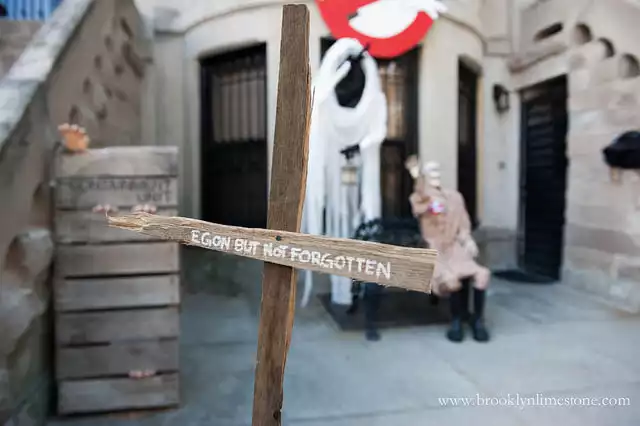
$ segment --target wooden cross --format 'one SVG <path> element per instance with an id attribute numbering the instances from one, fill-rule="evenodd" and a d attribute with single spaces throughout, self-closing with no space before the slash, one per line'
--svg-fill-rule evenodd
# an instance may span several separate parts
<path id="1" fill-rule="evenodd" d="M 309 11 L 305 5 L 284 5 L 283 14 L 275 135 L 267 224 L 269 229 L 253 229 L 215 224 L 187 218 L 158 216 L 145 213 L 108 218 L 110 225 L 179 242 L 265 261 L 264 267 L 253 406 L 253 426 L 281 426 L 284 370 L 293 326 L 296 288 L 296 267 L 414 290 L 428 292 L 437 253 L 433 250 L 398 247 L 369 242 L 299 234 L 305 193 L 311 101 L 309 61 Z"/>

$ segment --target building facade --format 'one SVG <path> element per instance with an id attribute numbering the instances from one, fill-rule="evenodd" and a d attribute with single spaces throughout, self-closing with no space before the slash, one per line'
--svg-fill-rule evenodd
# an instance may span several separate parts
<path id="1" fill-rule="evenodd" d="M 573 1 L 549 0 L 524 3 L 517 10 L 513 52 L 507 60 L 512 93 L 518 94 L 512 113 L 517 124 L 506 132 L 508 142 L 519 148 L 519 187 L 517 192 L 516 251 L 520 264 L 561 279 L 566 283 L 596 294 L 622 308 L 637 312 L 640 308 L 640 234 L 639 221 L 640 182 L 634 170 L 624 172 L 619 182 L 613 181 L 601 151 L 623 132 L 637 129 L 640 122 L 639 86 L 640 82 L 639 49 L 632 41 L 637 37 L 640 5 L 633 1 L 607 1 L 589 0 Z M 500 194 L 493 191 L 495 203 L 499 201 Z"/>
<path id="2" fill-rule="evenodd" d="M 640 6 L 628 0 L 445 0 L 448 9 L 414 50 L 394 60 L 378 63 L 389 106 L 389 130 L 383 150 L 383 208 L 388 215 L 407 215 L 406 197 L 410 188 L 403 165 L 405 157 L 413 153 L 442 164 L 444 185 L 460 188 L 476 225 L 485 263 L 495 268 L 520 268 L 554 280 L 560 279 L 590 290 L 630 310 L 640 310 L 640 184 L 636 173 L 625 172 L 620 183 L 612 182 L 600 150 L 619 134 L 635 127 L 638 120 L 638 49 L 634 44 Z M 148 100 L 147 140 L 181 146 L 183 156 L 182 215 L 258 227 L 264 223 L 275 114 L 282 0 L 184 0 L 178 8 L 172 0 L 137 0 L 154 36 L 156 65 Z M 311 12 L 310 51 L 312 72 L 318 69 L 324 51 L 332 38 L 313 0 L 306 2 Z"/>

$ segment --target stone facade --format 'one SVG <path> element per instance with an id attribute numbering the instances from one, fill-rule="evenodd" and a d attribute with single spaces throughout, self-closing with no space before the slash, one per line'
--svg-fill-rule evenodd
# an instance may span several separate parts
<path id="1" fill-rule="evenodd" d="M 493 268 L 512 267 L 517 261 L 519 227 L 520 177 L 520 90 L 560 75 L 569 76 L 569 116 L 568 155 L 570 165 L 568 181 L 563 276 L 567 282 L 595 290 L 624 309 L 640 310 L 640 283 L 638 275 L 640 234 L 637 228 L 638 176 L 627 172 L 621 184 L 612 183 L 601 159 L 601 149 L 618 134 L 637 125 L 638 49 L 640 5 L 623 0 L 600 1 L 582 0 L 447 0 L 448 11 L 422 42 L 419 70 L 419 152 L 422 157 L 438 160 L 444 167 L 443 183 L 456 187 L 457 147 L 456 63 L 459 59 L 473 64 L 481 74 L 478 97 L 478 208 L 481 226 L 477 234 L 485 262 Z M 171 0 L 136 0 L 155 36 L 154 56 L 161 65 L 154 76 L 151 103 L 156 105 L 155 139 L 161 144 L 181 144 L 183 151 L 182 214 L 198 217 L 200 186 L 198 61 L 203 56 L 260 42 L 267 42 L 269 147 L 272 143 L 281 0 L 215 1 L 189 0 L 178 5 Z M 311 11 L 311 34 L 310 47 L 312 71 L 319 65 L 319 38 L 329 34 L 312 1 L 306 1 Z M 491 90 L 496 83 L 508 88 L 511 109 L 505 113 L 496 112 Z"/>
<path id="2" fill-rule="evenodd" d="M 640 211 L 640 181 L 638 173 L 624 172 L 620 182 L 613 181 L 601 155 L 601 150 L 617 136 L 625 131 L 637 129 L 640 117 L 640 99 L 637 92 L 640 87 L 640 70 L 634 55 L 615 53 L 615 43 L 596 39 L 576 48 L 569 77 L 571 83 L 569 99 L 571 126 L 568 142 L 569 155 L 571 160 L 569 178 L 564 277 L 568 281 L 604 295 L 615 304 L 633 311 L 640 311 L 640 225 L 638 218 Z"/>
<path id="3" fill-rule="evenodd" d="M 54 251 L 51 229 L 52 216 L 50 180 L 58 137 L 56 127 L 68 120 L 86 127 L 92 139 L 92 146 L 123 144 L 139 144 L 141 140 L 141 94 L 146 73 L 145 52 L 148 48 L 141 19 L 131 0 L 100 1 L 90 0 L 66 0 L 49 20 L 37 32 L 0 82 L 0 200 L 0 306 L 0 426 L 40 425 L 49 411 L 52 377 L 52 325 L 50 309 L 51 262 Z M 5 33 L 0 33 L 0 39 L 4 40 Z"/>
<path id="4" fill-rule="evenodd" d="M 638 37 L 640 14 L 640 7 L 621 0 L 603 2 L 551 0 L 544 2 L 533 2 L 520 10 L 519 48 L 510 59 L 514 86 L 525 87 L 558 75 L 567 74 L 569 89 L 569 132 L 567 138 L 569 164 L 563 268 L 563 281 L 592 292 L 621 308 L 635 312 L 640 312 L 640 220 L 640 179 L 636 173 L 625 171 L 620 182 L 611 181 L 609 169 L 603 161 L 602 149 L 624 131 L 637 129 L 640 117 L 640 68 L 638 61 L 640 50 L 632 41 Z M 544 38 L 550 31 L 555 33 Z"/>
<path id="5" fill-rule="evenodd" d="M 148 17 L 147 21 L 154 30 L 154 56 L 157 63 L 153 82 L 155 98 L 148 103 L 156 105 L 156 127 L 154 140 L 159 144 L 180 145 L 182 149 L 182 162 L 181 215 L 200 217 L 200 200 L 201 188 L 199 60 L 207 56 L 260 43 L 267 44 L 267 116 L 268 160 L 273 145 L 282 5 L 288 2 L 284 0 L 190 0 L 179 3 L 169 0 L 137 0 L 140 10 Z M 420 110 L 435 112 L 422 115 L 418 123 L 418 144 L 421 155 L 440 162 L 443 166 L 443 180 L 450 185 L 456 186 L 457 138 L 457 103 L 458 61 L 463 60 L 481 73 L 484 42 L 481 32 L 485 20 L 497 19 L 492 26 L 496 42 L 505 41 L 507 18 L 500 7 L 508 0 L 490 0 L 495 15 L 481 14 L 480 0 L 446 2 L 450 9 L 430 31 L 423 41 L 418 63 L 419 76 L 431 76 L 419 79 L 417 95 Z M 310 62 L 312 73 L 319 68 L 321 57 L 321 38 L 331 36 L 313 0 L 304 0 L 310 11 Z"/>

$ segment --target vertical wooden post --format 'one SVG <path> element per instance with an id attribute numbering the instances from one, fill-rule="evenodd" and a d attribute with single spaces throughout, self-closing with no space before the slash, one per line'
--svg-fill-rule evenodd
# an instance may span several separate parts
<path id="1" fill-rule="evenodd" d="M 299 232 L 306 185 L 308 146 L 311 101 L 310 90 L 309 51 L 309 11 L 305 5 L 285 5 L 283 9 L 276 119 L 267 225 L 271 229 Z M 293 268 L 266 262 L 264 266 L 253 407 L 252 426 L 281 426 L 281 411 L 283 399 L 283 382 L 286 359 L 292 331 L 295 307 L 296 273 Z"/>

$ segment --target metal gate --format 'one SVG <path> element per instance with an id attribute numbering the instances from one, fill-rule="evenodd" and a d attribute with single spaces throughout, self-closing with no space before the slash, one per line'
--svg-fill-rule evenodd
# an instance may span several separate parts
<path id="1" fill-rule="evenodd" d="M 464 198 L 467 209 L 474 229 L 478 224 L 477 215 L 477 144 L 476 131 L 477 109 L 477 86 L 478 78 L 476 73 L 460 61 L 458 79 L 458 164 L 457 171 L 458 189 Z"/>
<path id="2" fill-rule="evenodd" d="M 520 226 L 520 261 L 522 269 L 531 273 L 554 279 L 559 279 L 562 262 L 563 238 L 568 159 L 566 154 L 567 116 L 567 78 L 563 76 L 522 91 L 521 181 Z"/>
<path id="3" fill-rule="evenodd" d="M 417 154 L 417 146 L 418 126 L 417 122 L 418 110 L 418 47 L 398 57 L 391 60 L 377 59 L 381 84 L 387 100 L 388 113 L 387 136 L 382 146 L 381 157 L 381 175 L 382 207 L 383 217 L 412 217 L 409 197 L 413 189 L 413 180 L 405 168 L 404 164 L 408 156 Z M 321 43 L 322 56 L 336 40 L 330 38 L 322 38 Z"/>
<path id="4" fill-rule="evenodd" d="M 201 192 L 202 215 L 204 220 L 230 225 L 252 227 L 266 227 L 268 180 L 266 70 L 266 44 L 253 47 L 210 57 L 201 61 Z"/>

